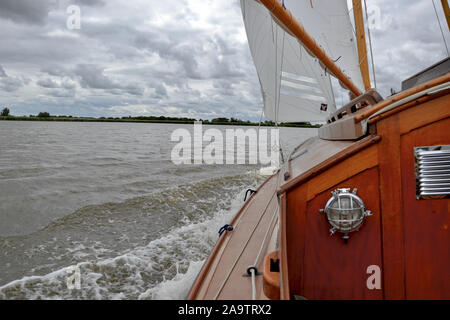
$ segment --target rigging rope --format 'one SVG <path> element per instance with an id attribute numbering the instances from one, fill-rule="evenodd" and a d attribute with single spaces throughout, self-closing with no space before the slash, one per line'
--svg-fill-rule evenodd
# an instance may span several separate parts
<path id="1" fill-rule="evenodd" d="M 278 206 L 273 215 L 271 220 L 269 224 L 269 228 L 267 229 L 257 256 L 255 259 L 253 266 L 255 266 L 256 267 L 259 263 L 261 259 L 261 254 L 263 251 L 264 247 L 267 242 L 269 232 L 276 217 L 277 219 L 278 215 L 278 212 L 279 206 Z"/>
<path id="2" fill-rule="evenodd" d="M 262 109 L 261 107 L 261 112 L 259 120 L 257 134 L 258 132 L 258 139 L 260 135 L 259 136 L 260 128 L 261 124 L 264 111 L 264 102 L 263 100 Z M 259 75 L 258 77 L 260 84 L 261 88 L 263 88 L 261 84 L 261 82 L 259 78 Z M 265 90 L 262 90 L 263 98 L 265 94 L 264 91 Z"/>
<path id="3" fill-rule="evenodd" d="M 366 22 L 368 33 L 369 42 L 371 58 L 372 70 L 373 77 L 375 90 L 377 87 L 375 71 L 373 53 L 372 48 L 371 35 L 370 31 L 368 15 L 367 8 L 366 0 L 364 0 L 364 4 L 366 17 Z"/>
<path id="4" fill-rule="evenodd" d="M 277 91 L 274 93 L 277 94 L 277 98 L 275 102 L 275 125 L 278 130 L 279 103 L 280 99 L 281 84 L 281 80 L 283 71 L 284 51 L 284 45 L 286 32 L 283 29 L 283 34 L 281 50 L 281 61 L 279 79 L 275 79 L 276 83 L 275 83 Z M 284 163 L 284 157 L 282 148 L 280 134 L 279 136 L 279 150 L 281 158 L 281 162 Z M 277 58 L 278 54 L 277 45 L 276 48 L 276 63 L 275 67 L 277 71 L 278 69 L 278 65 Z M 277 30 L 278 32 L 278 27 Z"/>
<path id="5" fill-rule="evenodd" d="M 256 300 L 256 284 L 255 273 L 255 269 L 253 268 L 250 270 L 251 274 L 252 291 L 252 300 Z"/>
<path id="6" fill-rule="evenodd" d="M 252 279 L 252 300 L 256 300 L 256 290 L 255 279 L 257 268 L 256 266 L 260 263 L 261 255 L 261 254 L 266 246 L 268 238 L 269 232 L 273 227 L 273 223 L 275 219 L 275 218 L 279 218 L 278 217 L 279 204 L 272 217 L 262 242 L 256 258 L 255 259 L 255 263 L 246 270 L 250 270 Z"/>
<path id="7" fill-rule="evenodd" d="M 324 75 L 327 76 L 327 68 L 325 65 L 324 71 Z M 335 60 L 332 61 L 336 63 L 336 62 L 343 56 L 340 56 Z"/>
<path id="8" fill-rule="evenodd" d="M 442 36 L 447 52 L 447 55 L 450 56 L 448 47 L 447 46 L 447 45 L 443 31 L 438 14 L 434 1 L 435 0 L 432 0 L 433 5 L 434 9 L 437 19 L 438 23 Z"/>

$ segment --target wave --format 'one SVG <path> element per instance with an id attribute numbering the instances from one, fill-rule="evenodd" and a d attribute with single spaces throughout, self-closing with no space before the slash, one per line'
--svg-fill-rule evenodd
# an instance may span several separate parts
<path id="1" fill-rule="evenodd" d="M 30 268 L 21 274 L 33 274 L 10 282 L 0 287 L 0 299 L 184 299 L 204 261 L 217 240 L 219 227 L 229 222 L 242 204 L 246 188 L 254 188 L 263 181 L 257 174 L 250 174 L 209 179 L 164 190 L 148 196 L 135 198 L 119 203 L 111 203 L 86 207 L 52 223 L 26 240 L 36 243 L 27 250 L 31 253 L 29 260 L 43 266 Z M 81 289 L 68 289 L 67 282 L 68 272 L 71 266 L 76 266 L 80 269 Z M 17 241 L 24 242 L 17 238 L 8 240 L 10 249 L 19 247 Z"/>

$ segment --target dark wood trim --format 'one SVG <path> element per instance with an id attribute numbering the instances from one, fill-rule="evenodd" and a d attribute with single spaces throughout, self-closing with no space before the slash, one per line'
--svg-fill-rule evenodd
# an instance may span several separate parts
<path id="1" fill-rule="evenodd" d="M 395 114 L 407 109 L 424 103 L 438 98 L 449 94 L 450 93 L 450 89 L 449 89 L 442 92 L 431 95 L 424 96 L 398 107 L 373 117 L 369 120 L 369 124 L 372 124 L 389 117 Z"/>
<path id="2" fill-rule="evenodd" d="M 288 277 L 290 292 L 293 294 L 298 294 L 303 289 L 303 273 L 306 262 L 305 259 L 305 242 L 307 230 L 306 231 L 307 193 L 308 184 L 304 184 L 297 188 L 291 191 L 287 195 L 286 203 L 290 214 L 286 218 L 286 235 L 288 238 L 286 251 L 288 262 L 288 269 L 293 270 Z"/>
<path id="3" fill-rule="evenodd" d="M 414 94 L 450 81 L 450 73 L 447 74 L 422 84 L 415 87 L 401 92 L 369 108 L 365 108 L 362 112 L 356 115 L 354 119 L 356 123 L 368 118 L 372 115 L 393 103 L 397 102 Z"/>
<path id="4" fill-rule="evenodd" d="M 389 118 L 378 123 L 377 127 L 378 131 L 383 137 L 382 141 L 378 146 L 379 150 L 380 185 L 380 189 L 382 229 L 383 265 L 384 294 L 386 299 L 405 299 L 405 278 L 403 226 L 402 203 L 401 157 L 400 147 L 399 114 L 395 114 Z"/>
<path id="5" fill-rule="evenodd" d="M 289 300 L 290 298 L 289 280 L 288 271 L 287 241 L 287 231 L 286 220 L 287 216 L 286 207 L 286 193 L 279 196 L 280 202 L 280 237 L 279 241 L 280 247 L 280 300 Z"/>

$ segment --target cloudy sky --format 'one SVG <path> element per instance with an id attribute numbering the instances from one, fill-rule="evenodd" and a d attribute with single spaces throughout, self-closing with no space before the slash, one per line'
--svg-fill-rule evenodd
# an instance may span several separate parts
<path id="1" fill-rule="evenodd" d="M 36 114 L 42 110 L 54 114 L 84 116 L 170 115 L 207 119 L 221 116 L 255 120 L 259 118 L 262 102 L 258 80 L 248 47 L 238 0 L 0 0 L 0 106 L 8 106 L 15 115 Z M 447 54 L 431 0 L 367 0 L 370 15 L 371 31 L 378 89 L 386 97 L 391 87 L 399 90 L 401 80 L 444 58 Z M 72 16 L 66 11 L 70 5 L 78 5 L 81 11 L 81 29 L 69 29 L 66 22 Z M 435 0 L 447 41 L 450 45 L 450 37 L 439 0 Z M 289 9 L 289 2 L 294 0 L 284 0 Z"/>

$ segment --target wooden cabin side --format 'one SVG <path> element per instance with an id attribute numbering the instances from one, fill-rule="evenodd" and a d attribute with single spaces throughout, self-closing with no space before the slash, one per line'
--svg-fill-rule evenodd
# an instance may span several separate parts
<path id="1" fill-rule="evenodd" d="M 337 154 L 333 158 L 294 178 L 281 188 L 280 271 L 281 298 L 290 299 L 294 296 L 301 296 L 310 299 L 450 299 L 450 282 L 445 273 L 450 269 L 450 262 L 448 250 L 448 215 L 450 207 L 450 199 L 416 200 L 414 157 L 414 146 L 450 145 L 450 97 L 447 92 L 429 96 L 390 111 L 387 116 L 377 116 L 370 124 L 371 135 L 353 144 Z M 349 234 L 350 238 L 346 242 L 337 232 L 330 237 L 330 225 L 321 211 L 335 188 L 356 188 L 358 195 L 373 215 L 366 218 L 360 229 Z M 373 287 L 374 266 L 380 268 L 381 285 L 379 289 Z"/>
<path id="2" fill-rule="evenodd" d="M 446 95 L 435 98 L 429 97 L 427 101 L 393 114 L 376 123 L 377 131 L 382 137 L 379 146 L 380 150 L 389 150 L 389 153 L 380 154 L 380 188 L 383 219 L 384 282 L 385 298 L 390 299 L 450 299 L 450 278 L 446 274 L 450 268 L 448 222 L 449 224 L 450 199 L 416 199 L 415 167 L 414 162 L 414 147 L 446 145 L 450 145 L 450 96 L 447 91 Z"/>

